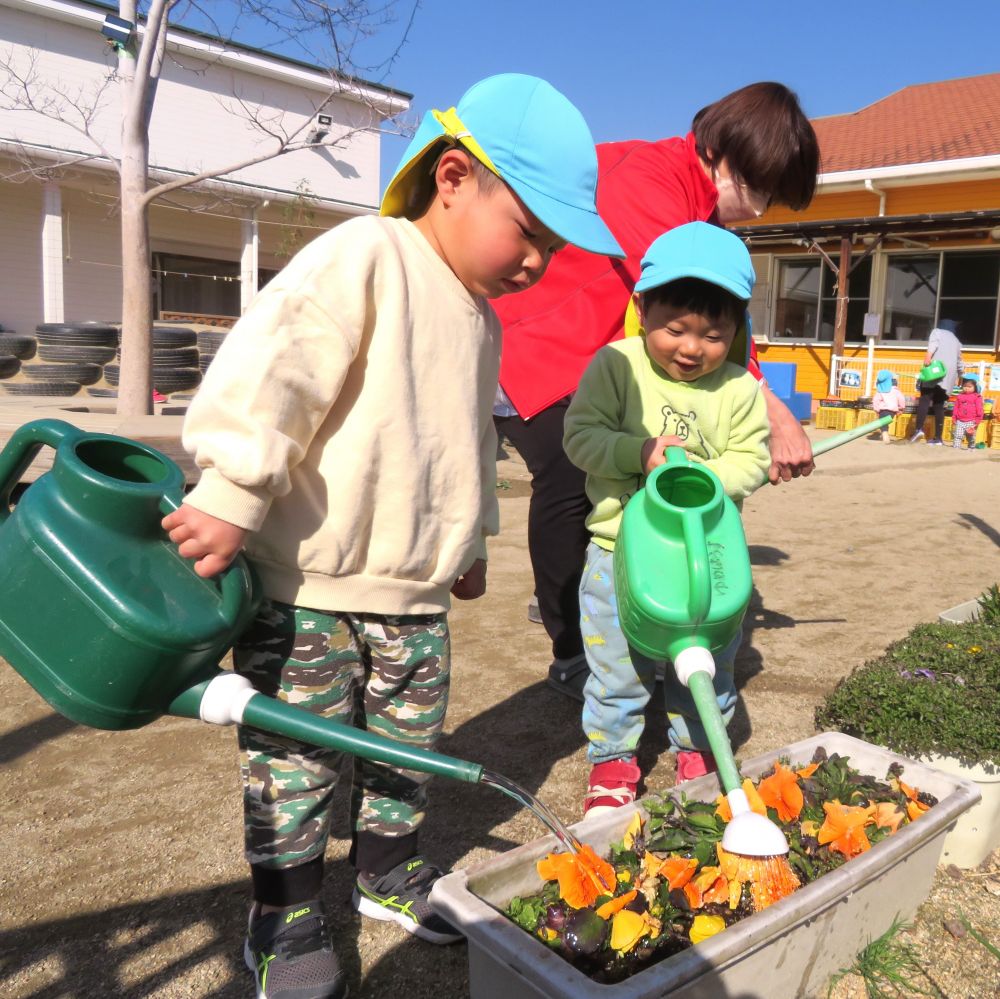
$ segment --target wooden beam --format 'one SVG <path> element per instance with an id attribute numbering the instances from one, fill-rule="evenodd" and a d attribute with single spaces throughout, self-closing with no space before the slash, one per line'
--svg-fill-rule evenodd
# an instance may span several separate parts
<path id="1" fill-rule="evenodd" d="M 200 474 L 192 459 L 181 446 L 181 430 L 184 417 L 183 407 L 168 407 L 178 411 L 165 415 L 158 414 L 128 418 L 106 411 L 92 411 L 90 406 L 71 405 L 68 401 L 64 406 L 37 399 L 5 400 L 0 404 L 0 447 L 5 446 L 14 432 L 24 424 L 37 419 L 61 419 L 85 431 L 129 438 L 159 450 L 181 467 L 188 485 L 195 483 Z M 25 482 L 32 482 L 51 467 L 53 452 L 51 448 L 43 447 L 21 480 Z"/>
<path id="2" fill-rule="evenodd" d="M 849 282 L 851 250 L 852 246 L 850 238 L 844 236 L 841 240 L 840 261 L 837 276 L 837 298 L 835 328 L 832 354 L 836 356 L 843 356 L 846 337 L 847 317 L 849 297 Z"/>

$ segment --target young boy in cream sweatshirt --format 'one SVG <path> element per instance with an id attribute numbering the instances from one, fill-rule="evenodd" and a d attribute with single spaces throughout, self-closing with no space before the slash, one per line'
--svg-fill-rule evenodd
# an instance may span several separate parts
<path id="1" fill-rule="evenodd" d="M 641 775 L 635 758 L 646 708 L 654 687 L 658 664 L 629 646 L 619 627 L 614 586 L 613 552 L 625 503 L 644 485 L 646 476 L 664 461 L 667 446 L 683 446 L 690 457 L 714 471 L 730 499 L 739 502 L 766 482 L 769 465 L 767 409 L 758 381 L 744 368 L 726 360 L 743 320 L 755 278 L 750 256 L 740 239 L 720 227 L 695 221 L 660 236 L 644 255 L 634 301 L 644 333 L 611 344 L 599 351 L 584 374 L 566 415 L 564 443 L 569 459 L 586 473 L 586 488 L 593 507 L 587 522 L 592 538 L 580 586 L 581 626 L 590 675 L 584 688 L 583 724 L 592 768 L 583 811 L 594 814 L 632 803 Z M 715 767 L 691 697 L 667 663 L 664 682 L 670 744 L 677 755 L 678 782 L 698 776 Z M 732 671 L 739 638 L 716 657 L 715 687 L 720 710 L 728 724 L 737 703 Z"/>
<path id="2" fill-rule="evenodd" d="M 267 600 L 235 651 L 236 668 L 261 690 L 324 716 L 352 720 L 356 696 L 363 700 L 363 728 L 423 748 L 433 748 L 442 729 L 449 692 L 449 596 L 471 600 L 486 591 L 486 537 L 498 532 L 492 411 L 500 354 L 500 325 L 487 299 L 523 290 L 541 279 L 552 253 L 568 242 L 595 252 L 620 256 L 620 249 L 595 211 L 596 153 L 582 116 L 565 97 L 537 77 L 508 74 L 486 79 L 469 90 L 455 108 L 427 113 L 384 197 L 381 217 L 350 220 L 312 242 L 264 289 L 225 341 L 188 413 L 183 442 L 203 471 L 199 483 L 163 526 L 202 576 L 216 575 L 244 545 L 262 580 Z M 246 959 L 256 973 L 259 997 L 341 996 L 347 984 L 334 956 L 319 896 L 339 754 L 241 728 L 246 846 L 255 891 L 246 944 Z M 355 760 L 352 802 L 355 908 L 436 943 L 452 942 L 459 933 L 430 909 L 426 898 L 440 872 L 417 852 L 417 831 L 425 811 L 427 775 Z"/>

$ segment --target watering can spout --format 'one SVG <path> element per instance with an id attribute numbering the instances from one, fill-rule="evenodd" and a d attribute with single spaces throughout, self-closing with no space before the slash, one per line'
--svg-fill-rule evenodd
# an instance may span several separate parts
<path id="1" fill-rule="evenodd" d="M 379 763 L 441 776 L 469 783 L 480 783 L 484 769 L 482 765 L 405 744 L 359 729 L 348 723 L 320 717 L 282 701 L 276 700 L 258 692 L 246 677 L 232 672 L 218 670 L 215 675 L 192 686 L 174 698 L 167 709 L 169 714 L 221 725 L 239 724 L 315 746 L 325 747 Z"/>

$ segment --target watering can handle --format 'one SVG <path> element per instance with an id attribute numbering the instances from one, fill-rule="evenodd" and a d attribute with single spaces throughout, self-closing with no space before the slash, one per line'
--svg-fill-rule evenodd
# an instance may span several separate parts
<path id="1" fill-rule="evenodd" d="M 235 620 L 241 608 L 245 608 L 251 603 L 252 595 L 256 589 L 252 573 L 246 560 L 239 553 L 233 561 L 222 573 L 217 581 L 221 594 L 220 612 L 226 620 Z M 184 497 L 183 490 L 165 492 L 160 501 L 160 508 L 164 515 L 174 512 L 182 505 Z M 190 565 L 194 566 L 189 560 L 185 560 Z"/>
<path id="2" fill-rule="evenodd" d="M 688 618 L 693 623 L 698 624 L 708 616 L 711 602 L 711 580 L 709 571 L 707 545 L 703 521 L 700 515 L 692 511 L 683 513 L 682 520 L 685 551 L 687 559 L 689 592 L 688 599 Z M 669 466 L 686 466 L 691 464 L 686 449 L 672 444 L 665 449 L 665 464 Z"/>
<path id="3" fill-rule="evenodd" d="M 707 618 L 711 603 L 711 580 L 709 571 L 707 545 L 702 517 L 692 512 L 687 512 L 683 518 L 684 543 L 687 559 L 689 592 L 688 597 L 688 618 L 694 624 L 699 624 Z"/>
<path id="4" fill-rule="evenodd" d="M 71 447 L 86 434 L 64 420 L 43 419 L 26 423 L 14 433 L 0 455 L 0 524 L 11 515 L 10 495 L 42 447 L 47 445 L 57 450 L 64 443 Z"/>

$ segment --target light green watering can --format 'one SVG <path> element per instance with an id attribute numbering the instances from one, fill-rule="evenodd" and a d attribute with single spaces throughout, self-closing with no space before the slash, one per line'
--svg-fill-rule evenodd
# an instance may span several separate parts
<path id="1" fill-rule="evenodd" d="M 703 465 L 691 461 L 683 447 L 667 447 L 665 463 L 654 470 L 625 507 L 614 552 L 615 589 L 620 628 L 631 646 L 653 659 L 670 660 L 679 680 L 690 690 L 734 817 L 723 836 L 723 848 L 742 855 L 767 856 L 788 853 L 788 844 L 777 825 L 750 810 L 714 691 L 715 656 L 737 639 L 752 595 L 752 571 L 740 515 L 715 473 Z M 887 425 L 892 417 L 884 417 L 823 441 L 812 450 L 816 456 Z"/>
<path id="2" fill-rule="evenodd" d="M 245 678 L 216 665 L 253 616 L 260 599 L 251 566 L 240 556 L 218 581 L 199 578 L 159 527 L 162 517 L 183 502 L 184 474 L 170 459 L 150 447 L 119 437 L 83 432 L 63 421 L 44 419 L 21 426 L 0 454 L 0 654 L 59 712 L 76 723 L 109 730 L 138 728 L 167 713 L 219 724 L 239 723 L 379 762 L 476 783 L 484 776 L 480 765 L 397 743 L 342 723 L 326 720 L 257 692 Z M 12 510 L 11 493 L 43 445 L 56 449 L 52 469 L 30 486 Z"/>

